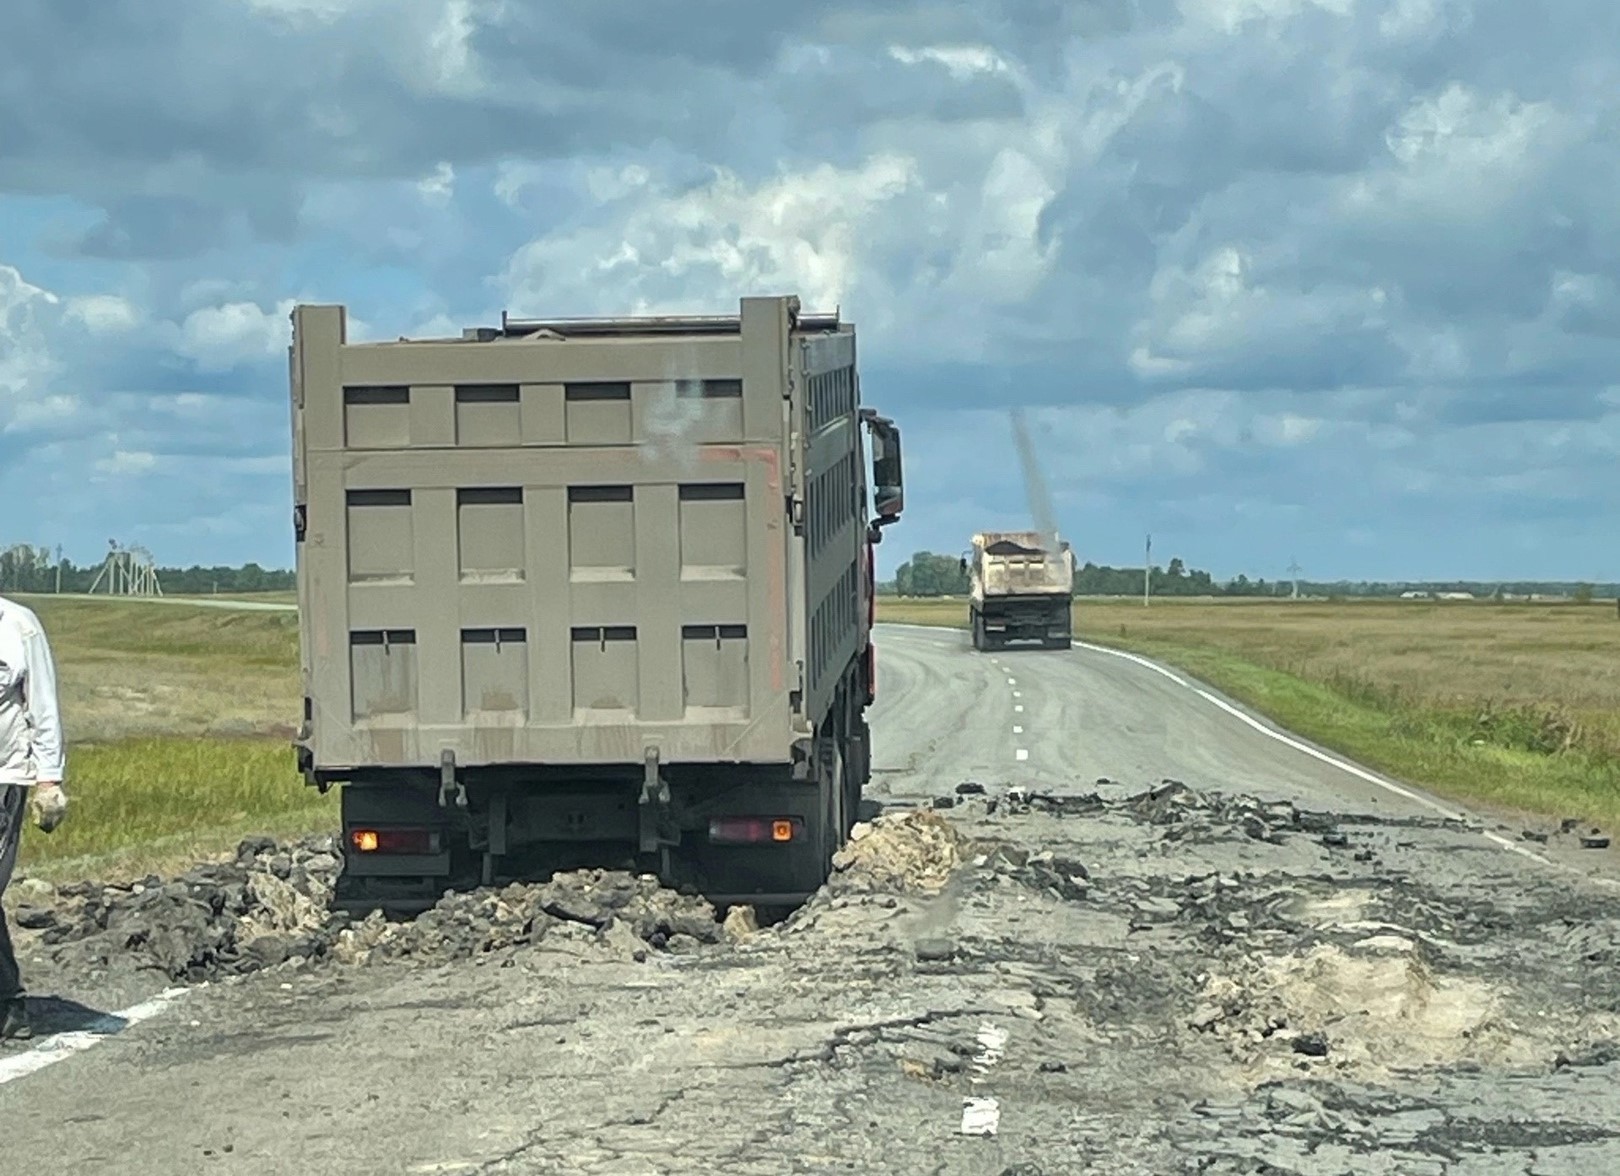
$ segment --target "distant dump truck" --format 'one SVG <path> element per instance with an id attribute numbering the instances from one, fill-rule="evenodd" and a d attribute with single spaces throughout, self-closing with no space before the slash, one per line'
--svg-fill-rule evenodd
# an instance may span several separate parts
<path id="1" fill-rule="evenodd" d="M 800 314 L 796 297 L 743 298 L 739 316 L 502 322 L 445 339 L 349 342 L 344 306 L 300 305 L 292 312 L 291 379 L 296 552 L 304 705 L 295 751 L 303 778 L 323 791 L 340 784 L 344 858 L 339 904 L 354 908 L 422 909 L 447 890 L 589 865 L 643 869 L 723 901 L 797 903 L 820 885 L 854 821 L 871 762 L 866 709 L 874 701 L 873 546 L 903 509 L 900 431 L 861 403 L 854 327 L 836 316 Z M 863 424 L 871 443 L 870 484 L 862 444 Z"/>
<path id="2" fill-rule="evenodd" d="M 1013 641 L 1038 641 L 1046 648 L 1070 648 L 1072 643 L 1072 600 L 1075 562 L 1069 542 L 1032 532 L 983 532 L 973 535 L 971 552 L 961 559 L 970 581 L 969 618 L 974 650 L 998 649 Z"/>

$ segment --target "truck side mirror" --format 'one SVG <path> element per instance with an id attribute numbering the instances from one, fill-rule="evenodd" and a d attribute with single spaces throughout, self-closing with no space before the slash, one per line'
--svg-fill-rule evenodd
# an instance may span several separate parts
<path id="1" fill-rule="evenodd" d="M 900 434 L 898 427 L 889 419 L 878 416 L 874 410 L 863 408 L 862 413 L 872 439 L 872 466 L 873 508 L 883 523 L 897 520 L 903 509 L 903 476 Z"/>
<path id="2" fill-rule="evenodd" d="M 968 563 L 966 557 L 961 557 L 959 560 L 959 571 L 966 572 L 968 568 Z"/>

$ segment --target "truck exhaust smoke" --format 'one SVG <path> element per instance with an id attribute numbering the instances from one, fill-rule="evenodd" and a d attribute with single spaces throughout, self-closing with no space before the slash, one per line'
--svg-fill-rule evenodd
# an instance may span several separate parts
<path id="1" fill-rule="evenodd" d="M 1048 551 L 1057 551 L 1058 530 L 1048 490 L 1039 466 L 1033 444 L 1024 419 L 1022 409 L 1016 407 L 1009 410 L 1015 446 L 1020 460 L 1028 505 L 1034 527 L 1042 536 Z"/>

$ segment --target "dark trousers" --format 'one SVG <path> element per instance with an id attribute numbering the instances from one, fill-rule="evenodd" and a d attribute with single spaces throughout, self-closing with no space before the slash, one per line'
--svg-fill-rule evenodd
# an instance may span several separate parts
<path id="1" fill-rule="evenodd" d="M 10 883 L 15 866 L 29 793 L 26 787 L 0 785 L 0 897 Z M 0 907 L 0 1004 L 23 994 L 20 973 L 4 910 Z"/>

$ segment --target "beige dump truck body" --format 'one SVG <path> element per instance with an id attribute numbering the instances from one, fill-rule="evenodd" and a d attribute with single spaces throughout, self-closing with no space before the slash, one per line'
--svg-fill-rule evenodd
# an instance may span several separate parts
<path id="1" fill-rule="evenodd" d="M 996 648 L 1014 640 L 1037 640 L 1045 647 L 1069 648 L 1072 636 L 1071 614 L 1075 564 L 1069 542 L 1034 531 L 982 532 L 974 534 L 970 551 L 963 561 L 969 573 L 969 622 L 975 649 Z"/>
<path id="2" fill-rule="evenodd" d="M 817 824 L 846 825 L 868 771 L 864 711 L 871 693 L 871 543 L 900 510 L 898 430 L 861 406 L 853 326 L 830 316 L 802 316 L 793 297 L 743 299 L 736 318 L 515 321 L 445 339 L 351 342 L 342 306 L 297 306 L 292 315 L 293 454 L 305 716 L 297 747 L 306 778 L 320 786 L 344 783 L 348 874 L 437 886 L 469 858 L 487 882 L 537 847 L 625 841 L 671 870 L 671 851 L 713 841 L 740 862 L 814 856 L 787 873 L 806 879 L 843 837 Z M 740 824 L 715 832 L 711 821 L 783 816 L 806 826 L 783 845 L 750 843 Z M 862 420 L 871 432 L 877 508 L 870 513 Z"/>

